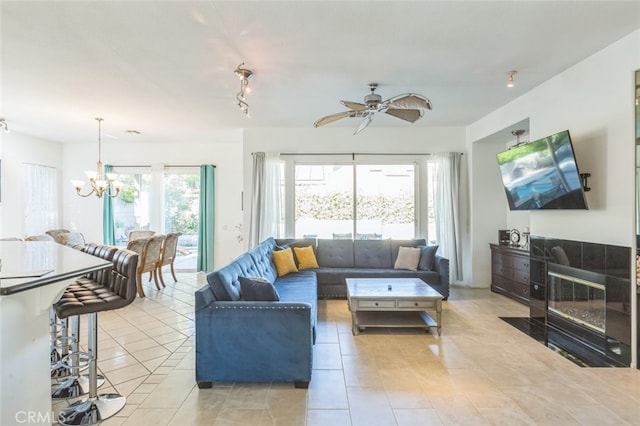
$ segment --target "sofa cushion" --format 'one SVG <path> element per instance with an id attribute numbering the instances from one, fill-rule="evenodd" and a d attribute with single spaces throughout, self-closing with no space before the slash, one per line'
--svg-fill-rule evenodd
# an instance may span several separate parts
<path id="1" fill-rule="evenodd" d="M 331 267 L 354 267 L 354 257 L 353 240 L 347 240 L 319 239 L 317 245 L 317 261 L 320 266 Z"/>
<path id="2" fill-rule="evenodd" d="M 236 301 L 240 299 L 240 284 L 238 278 L 241 276 L 257 276 L 255 264 L 249 254 L 245 253 L 235 259 L 230 263 L 221 268 L 212 272 L 207 275 L 207 280 L 217 300 L 222 301 Z"/>
<path id="3" fill-rule="evenodd" d="M 390 268 L 394 265 L 391 260 L 391 244 L 390 240 L 354 240 L 354 266 L 364 268 Z"/>
<path id="4" fill-rule="evenodd" d="M 344 287 L 346 278 L 419 278 L 430 284 L 439 285 L 441 280 L 440 273 L 433 271 L 414 271 L 403 269 L 356 268 L 326 268 L 322 266 L 316 270 L 318 283 L 318 288 L 326 284 L 330 285 L 339 284 Z"/>
<path id="5" fill-rule="evenodd" d="M 275 250 L 272 252 L 273 258 L 277 272 L 279 278 L 290 273 L 294 272 L 298 272 L 293 256 L 292 248 L 288 248 L 281 250 Z"/>
<path id="6" fill-rule="evenodd" d="M 306 247 L 293 247 L 294 255 L 297 261 L 298 267 L 299 270 L 319 268 L 318 263 L 312 246 L 308 246 Z"/>
<path id="7" fill-rule="evenodd" d="M 314 252 L 316 247 L 316 238 L 305 238 L 301 239 L 287 238 L 283 238 L 279 239 L 275 239 L 275 244 L 284 248 L 291 247 L 291 248 L 298 247 L 305 247 L 310 246 L 314 248 Z"/>
<path id="8" fill-rule="evenodd" d="M 307 303 L 311 306 L 312 316 L 312 325 L 315 329 L 317 318 L 318 283 L 316 272 L 312 270 L 303 270 L 296 273 L 291 273 L 285 276 L 277 278 L 274 285 L 279 295 L 281 302 L 302 302 Z"/>
<path id="9" fill-rule="evenodd" d="M 409 247 L 399 247 L 398 255 L 396 261 L 394 265 L 394 269 L 400 269 L 417 270 L 420 259 L 421 254 L 421 250 L 419 248 Z"/>
<path id="10" fill-rule="evenodd" d="M 420 259 L 418 267 L 419 270 L 424 270 L 429 271 L 434 270 L 435 266 L 435 257 L 437 250 L 439 246 L 437 245 L 432 245 L 430 246 L 420 246 L 418 247 L 421 251 Z"/>
<path id="11" fill-rule="evenodd" d="M 270 282 L 274 282 L 277 276 L 277 273 L 271 252 L 275 249 L 276 245 L 274 238 L 268 238 L 249 251 L 248 252 L 255 264 L 255 271 L 249 274 L 245 274 L 244 276 L 257 276 L 266 278 Z"/>
<path id="12" fill-rule="evenodd" d="M 239 281 L 241 289 L 241 300 L 250 301 L 279 301 L 279 294 L 271 282 L 261 277 L 239 277 Z"/>

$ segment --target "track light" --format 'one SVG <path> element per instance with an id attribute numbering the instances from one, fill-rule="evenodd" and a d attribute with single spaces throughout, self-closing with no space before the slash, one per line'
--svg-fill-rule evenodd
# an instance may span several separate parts
<path id="1" fill-rule="evenodd" d="M 3 128 L 6 133 L 9 133 L 9 130 L 8 125 L 5 119 L 4 118 L 0 118 L 0 127 L 2 130 Z"/>
<path id="2" fill-rule="evenodd" d="M 507 72 L 508 78 L 507 83 L 507 87 L 511 88 L 515 86 L 514 81 L 515 74 L 516 76 L 518 72 L 514 70 Z"/>
<path id="3" fill-rule="evenodd" d="M 250 117 L 249 110 L 249 106 L 246 100 L 246 94 L 251 93 L 251 88 L 249 84 L 249 79 L 253 73 L 250 69 L 241 68 L 245 65 L 244 62 L 238 66 L 234 72 L 240 81 L 240 90 L 236 96 L 237 101 L 237 105 L 244 114 L 248 117 Z"/>

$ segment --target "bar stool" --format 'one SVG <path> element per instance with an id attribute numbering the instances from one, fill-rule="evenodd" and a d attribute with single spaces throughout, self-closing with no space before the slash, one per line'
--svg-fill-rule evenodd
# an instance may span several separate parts
<path id="1" fill-rule="evenodd" d="M 56 315 L 60 318 L 64 318 L 80 315 L 87 315 L 88 340 L 87 349 L 89 356 L 89 394 L 87 398 L 74 402 L 61 411 L 58 417 L 58 423 L 62 425 L 85 425 L 97 423 L 115 414 L 124 407 L 126 400 L 124 396 L 114 393 L 97 395 L 97 362 L 98 346 L 97 335 L 98 329 L 97 316 L 98 312 L 113 310 L 127 306 L 135 300 L 137 287 L 136 280 L 136 272 L 138 260 L 138 255 L 132 251 L 121 249 L 116 251 L 112 258 L 113 266 L 108 280 L 103 284 L 88 277 L 79 278 L 69 289 L 71 296 L 65 297 L 55 304 Z"/>
<path id="2" fill-rule="evenodd" d="M 52 379 L 61 379 L 61 381 L 52 385 L 51 394 L 53 399 L 71 398 L 83 395 L 89 392 L 89 375 L 82 375 L 81 371 L 88 368 L 90 355 L 86 352 L 81 352 L 79 347 L 80 331 L 80 321 L 78 315 L 59 319 L 53 306 L 53 323 L 52 335 L 59 327 L 61 332 L 55 336 L 52 351 L 52 361 L 55 356 L 53 352 L 61 352 L 59 360 L 52 365 L 51 370 Z M 87 286 L 92 287 L 108 285 L 111 275 L 112 269 L 107 269 L 94 272 L 84 277 L 79 278 L 65 290 L 65 292 L 57 304 L 61 304 L 74 302 L 79 292 L 86 291 Z M 99 244 L 91 243 L 84 246 L 82 251 L 112 262 L 117 248 Z M 97 376 L 97 386 L 101 387 L 105 380 L 103 376 Z"/>

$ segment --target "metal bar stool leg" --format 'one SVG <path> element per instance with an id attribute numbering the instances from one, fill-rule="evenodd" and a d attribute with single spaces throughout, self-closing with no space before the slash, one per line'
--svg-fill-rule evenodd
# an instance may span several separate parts
<path id="1" fill-rule="evenodd" d="M 56 316 L 54 311 L 52 316 L 51 331 L 52 340 L 51 345 L 51 379 L 58 379 L 67 377 L 71 375 L 71 373 L 68 367 L 65 363 L 65 359 L 69 356 L 72 343 L 72 338 L 69 334 L 69 325 L 68 318 L 61 319 Z"/>
<path id="2" fill-rule="evenodd" d="M 80 351 L 79 340 L 80 342 L 80 319 L 78 315 L 70 317 L 70 332 L 71 350 L 67 357 L 61 359 L 62 368 L 67 369 L 70 374 L 60 382 L 52 384 L 51 395 L 53 399 L 63 399 L 77 397 L 89 393 L 89 389 L 90 379 L 89 375 L 83 375 L 79 372 L 90 365 L 90 354 L 85 353 Z M 105 379 L 103 375 L 97 375 L 97 387 L 104 385 Z"/>
<path id="3" fill-rule="evenodd" d="M 56 342 L 58 331 L 57 316 L 56 318 L 55 310 L 52 305 L 49 311 L 50 320 L 49 324 L 50 328 L 50 361 L 52 365 L 56 363 L 60 360 L 61 356 L 56 346 Z"/>
<path id="4" fill-rule="evenodd" d="M 97 395 L 97 357 L 98 349 L 97 334 L 98 330 L 97 321 L 97 312 L 87 314 L 88 332 L 88 351 L 90 356 L 89 363 L 89 397 L 71 404 L 61 411 L 58 417 L 58 423 L 62 425 L 88 425 L 97 423 L 112 416 L 122 409 L 126 403 L 126 397 L 114 393 Z"/>

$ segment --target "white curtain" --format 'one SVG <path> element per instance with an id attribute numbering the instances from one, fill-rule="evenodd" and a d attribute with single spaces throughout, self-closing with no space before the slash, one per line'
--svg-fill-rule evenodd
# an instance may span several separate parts
<path id="1" fill-rule="evenodd" d="M 265 152 L 257 152 L 252 154 L 253 158 L 252 173 L 252 186 L 250 212 L 250 219 L 248 243 L 249 248 L 255 247 L 260 241 L 260 225 L 262 222 L 262 210 L 264 194 L 265 176 Z"/>
<path id="2" fill-rule="evenodd" d="M 248 243 L 250 248 L 269 237 L 277 238 L 281 236 L 281 218 L 280 183 L 281 179 L 280 172 L 280 161 L 278 153 L 273 153 L 255 152 L 253 156 L 252 181 L 252 189 L 250 219 L 249 234 Z"/>
<path id="3" fill-rule="evenodd" d="M 259 232 L 259 242 L 269 237 L 281 238 L 281 197 L 280 193 L 281 189 L 280 160 L 278 153 L 266 153 L 264 165 L 265 165 L 265 184 L 263 201 L 264 203 Z"/>
<path id="4" fill-rule="evenodd" d="M 451 279 L 459 281 L 463 279 L 461 256 L 462 251 L 459 203 L 460 183 L 461 153 L 453 153 L 449 152 L 432 154 L 435 167 L 434 175 L 435 179 L 434 208 L 435 212 L 436 234 L 441 256 L 448 258 L 450 262 L 450 271 Z"/>
<path id="5" fill-rule="evenodd" d="M 59 228 L 58 215 L 58 174 L 55 168 L 46 166 L 24 163 L 23 166 L 23 172 L 24 178 L 23 182 L 24 218 L 24 230 L 25 236 L 44 234 L 47 230 Z"/>
<path id="6" fill-rule="evenodd" d="M 165 188 L 164 184 L 165 178 L 165 166 L 162 164 L 151 164 L 151 181 L 149 191 L 150 191 L 148 204 L 149 208 L 149 213 L 150 229 L 156 229 L 158 234 L 167 232 L 165 229 Z"/>

